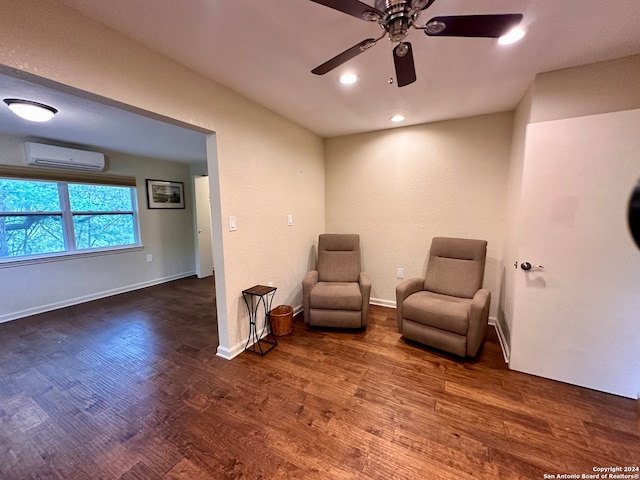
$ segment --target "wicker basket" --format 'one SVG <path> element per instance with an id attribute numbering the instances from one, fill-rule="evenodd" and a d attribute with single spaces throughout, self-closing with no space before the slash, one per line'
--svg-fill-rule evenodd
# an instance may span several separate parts
<path id="1" fill-rule="evenodd" d="M 293 307 L 285 305 L 280 305 L 270 311 L 270 317 L 272 332 L 277 336 L 282 336 L 288 334 L 292 331 L 293 321 Z"/>

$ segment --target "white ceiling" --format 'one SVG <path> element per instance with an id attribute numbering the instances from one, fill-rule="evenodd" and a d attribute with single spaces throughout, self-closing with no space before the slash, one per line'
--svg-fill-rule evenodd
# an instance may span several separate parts
<path id="1" fill-rule="evenodd" d="M 520 43 L 510 47 L 499 47 L 493 39 L 445 38 L 428 37 L 414 29 L 407 38 L 413 45 L 418 81 L 402 89 L 387 81 L 394 76 L 391 44 L 384 38 L 373 48 L 326 75 L 318 76 L 309 73 L 313 68 L 364 39 L 379 35 L 379 27 L 307 0 L 192 0 L 185 2 L 173 0 L 57 0 L 190 68 L 325 137 L 391 128 L 390 116 L 402 112 L 407 118 L 404 126 L 513 109 L 536 74 L 640 53 L 640 0 L 438 0 L 419 17 L 422 24 L 432 16 L 501 13 L 522 13 L 530 34 Z M 18 79 L 0 70 L 0 90 L 3 98 L 14 96 L 64 106 L 54 124 L 26 124 L 0 107 L 0 132 L 186 162 L 202 161 L 205 157 L 204 135 L 124 111 L 112 106 Z M 360 83 L 346 88 L 338 83 L 338 75 L 349 70 L 360 76 Z"/>
<path id="2" fill-rule="evenodd" d="M 390 128 L 389 117 L 398 112 L 404 113 L 409 125 L 513 109 L 532 80 L 535 74 L 640 53 L 640 0 L 438 0 L 420 16 L 421 24 L 433 16 L 500 13 L 522 13 L 530 34 L 518 45 L 500 48 L 493 39 L 426 37 L 421 31 L 413 30 L 407 38 L 413 45 L 418 81 L 402 89 L 387 82 L 394 75 L 391 43 L 384 38 L 373 48 L 325 76 L 312 75 L 309 70 L 366 38 L 377 36 L 380 30 L 377 26 L 307 0 L 192 0 L 185 2 L 173 0 L 59 0 L 98 21 L 253 100 L 325 137 Z M 351 70 L 362 78 L 359 84 L 346 89 L 337 82 L 338 73 Z M 373 0 L 364 1 L 373 6 Z"/>

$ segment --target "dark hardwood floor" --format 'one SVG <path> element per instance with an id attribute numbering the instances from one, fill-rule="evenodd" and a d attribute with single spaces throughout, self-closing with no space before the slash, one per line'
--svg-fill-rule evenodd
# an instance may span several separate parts
<path id="1" fill-rule="evenodd" d="M 372 306 L 367 330 L 356 332 L 310 330 L 296 317 L 293 332 L 263 358 L 245 352 L 231 362 L 216 357 L 217 340 L 212 279 L 189 278 L 0 325 L 0 479 L 5 480 L 40 479 L 355 479 L 543 479 L 545 474 L 593 474 L 594 467 L 640 466 L 640 402 L 509 371 L 492 329 L 481 353 L 476 361 L 464 361 L 405 342 L 395 330 L 395 310 Z"/>

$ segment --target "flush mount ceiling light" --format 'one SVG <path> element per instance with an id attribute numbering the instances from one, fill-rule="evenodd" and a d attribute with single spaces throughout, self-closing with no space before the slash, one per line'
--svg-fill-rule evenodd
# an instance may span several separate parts
<path id="1" fill-rule="evenodd" d="M 501 36 L 498 40 L 498 44 L 503 45 L 509 45 L 517 42 L 521 40 L 526 34 L 525 28 L 521 26 L 517 26 L 508 31 L 505 35 Z"/>
<path id="2" fill-rule="evenodd" d="M 52 119 L 58 110 L 50 106 L 29 100 L 15 99 L 7 98 L 9 99 L 4 99 L 4 103 L 17 115 L 26 120 L 37 122 L 44 122 Z"/>
<path id="3" fill-rule="evenodd" d="M 395 123 L 398 123 L 404 121 L 406 117 L 404 115 L 400 114 L 397 114 L 392 117 L 391 116 L 391 121 Z"/>
<path id="4" fill-rule="evenodd" d="M 358 78 L 356 74 L 350 73 L 345 73 L 347 74 L 342 74 L 339 79 L 342 84 L 346 85 L 350 85 L 355 84 L 358 80 Z"/>

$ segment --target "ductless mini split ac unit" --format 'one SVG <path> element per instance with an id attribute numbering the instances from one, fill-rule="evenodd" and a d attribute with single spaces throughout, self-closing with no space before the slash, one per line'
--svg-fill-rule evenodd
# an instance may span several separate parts
<path id="1" fill-rule="evenodd" d="M 105 161 L 104 154 L 100 153 L 31 142 L 25 142 L 25 148 L 27 163 L 31 165 L 46 167 L 91 171 L 102 171 L 105 166 Z"/>

